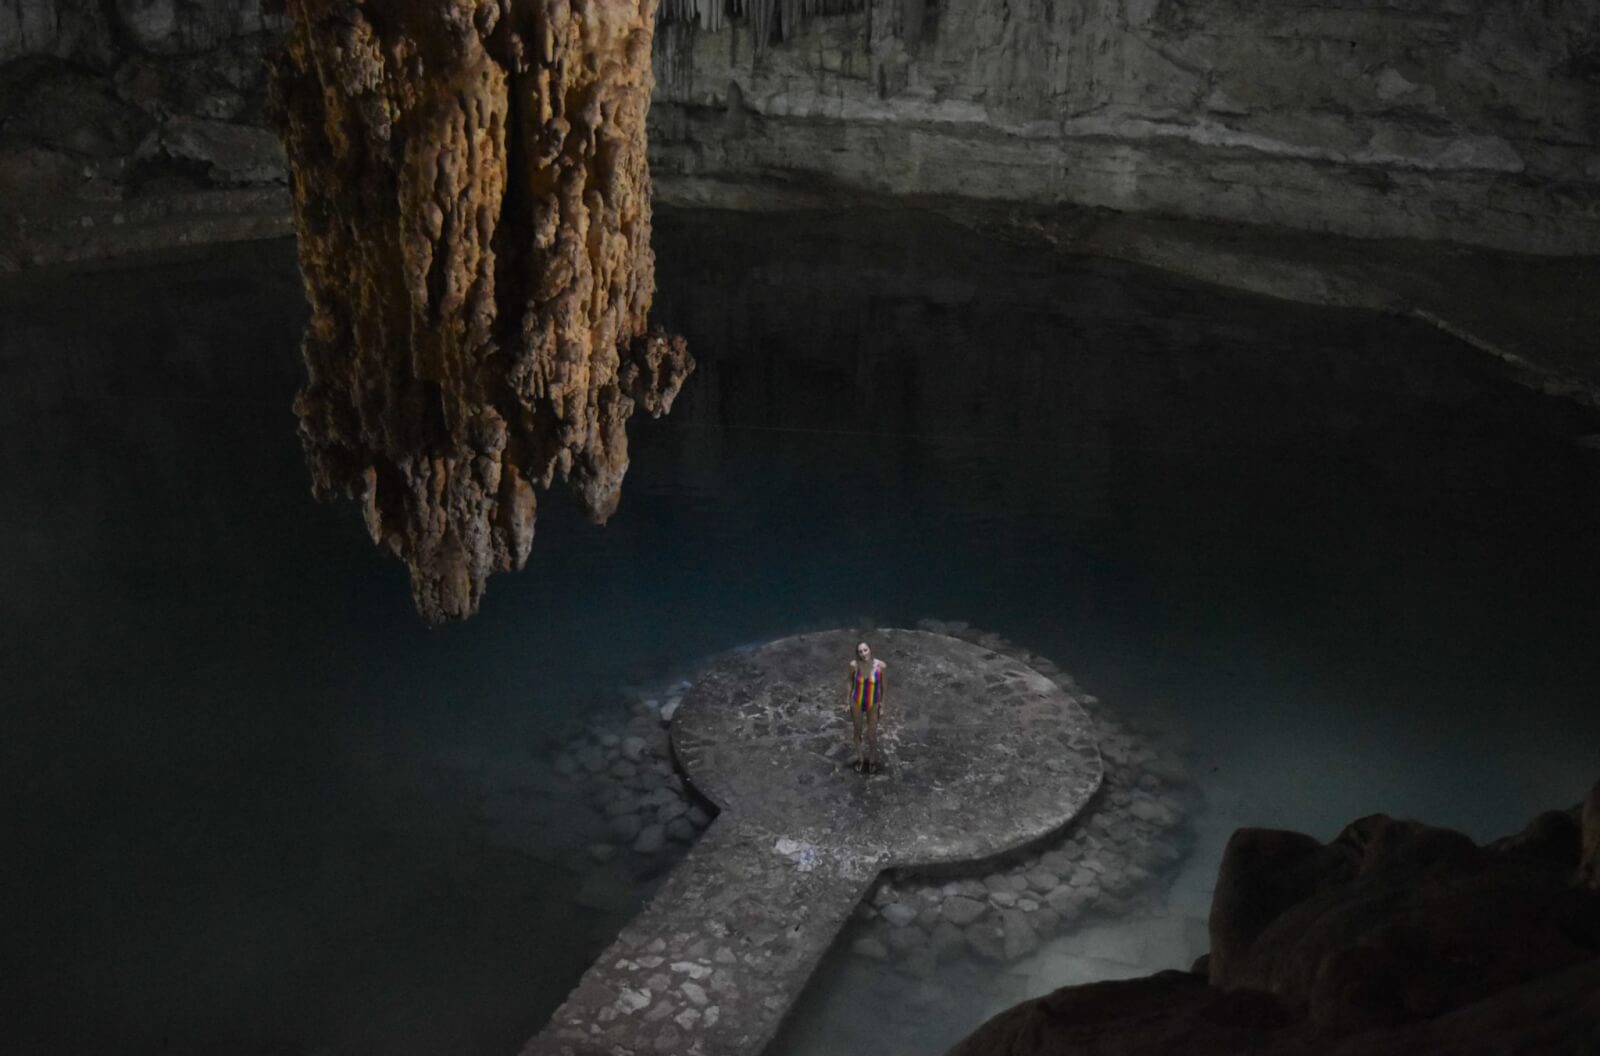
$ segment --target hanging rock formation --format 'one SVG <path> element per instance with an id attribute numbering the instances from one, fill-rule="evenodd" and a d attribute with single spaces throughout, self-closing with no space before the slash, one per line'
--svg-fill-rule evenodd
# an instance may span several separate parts
<path id="1" fill-rule="evenodd" d="M 565 479 L 596 523 L 613 513 L 628 461 L 625 423 L 637 406 L 655 416 L 666 412 L 693 364 L 681 339 L 646 331 L 654 284 L 645 122 L 652 83 L 653 0 L 458 0 L 370 7 L 354 0 L 290 0 L 290 35 L 274 81 L 276 111 L 290 162 L 301 265 L 312 313 L 302 348 L 310 377 L 295 402 L 316 496 L 359 498 L 372 537 L 407 562 L 418 609 L 430 622 L 472 615 L 491 572 L 523 566 L 533 537 L 537 489 Z"/>

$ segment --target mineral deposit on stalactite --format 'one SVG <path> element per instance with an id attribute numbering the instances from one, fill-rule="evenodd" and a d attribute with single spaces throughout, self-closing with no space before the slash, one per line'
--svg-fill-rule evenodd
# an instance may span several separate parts
<path id="1" fill-rule="evenodd" d="M 309 376 L 295 403 L 316 495 L 359 498 L 372 538 L 407 562 L 418 609 L 431 621 L 474 613 L 491 572 L 523 566 L 533 539 L 537 489 L 564 479 L 597 523 L 614 512 L 628 461 L 625 424 L 636 407 L 656 416 L 666 411 L 693 365 L 682 340 L 646 330 L 654 283 L 645 121 L 650 93 L 655 0 L 440 0 L 424 4 L 365 4 L 351 0 L 289 0 L 292 25 L 275 80 L 276 107 L 289 158 L 302 270 L 312 314 L 302 346 Z"/>

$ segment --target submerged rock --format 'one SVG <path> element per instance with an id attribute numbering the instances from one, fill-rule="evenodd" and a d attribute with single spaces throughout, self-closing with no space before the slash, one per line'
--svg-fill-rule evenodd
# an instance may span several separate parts
<path id="1" fill-rule="evenodd" d="M 887 959 L 888 951 L 885 945 L 876 939 L 869 936 L 856 940 L 851 947 L 853 953 L 866 959 L 881 961 Z"/>
<path id="2" fill-rule="evenodd" d="M 653 854 L 662 850 L 665 844 L 666 833 L 665 826 L 658 824 L 651 824 L 642 829 L 632 845 L 634 851 L 641 854 Z"/>
<path id="3" fill-rule="evenodd" d="M 957 926 L 965 926 L 978 919 L 985 911 L 984 903 L 959 895 L 944 901 L 943 914 L 946 920 Z"/>

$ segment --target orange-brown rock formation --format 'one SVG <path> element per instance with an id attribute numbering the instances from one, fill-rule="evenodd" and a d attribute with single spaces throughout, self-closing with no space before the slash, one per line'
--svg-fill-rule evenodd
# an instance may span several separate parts
<path id="1" fill-rule="evenodd" d="M 565 479 L 597 523 L 615 511 L 628 459 L 625 425 L 636 406 L 656 416 L 666 411 L 692 365 L 682 340 L 646 331 L 654 284 L 645 122 L 650 93 L 655 0 L 437 0 L 382 4 L 343 0 L 289 0 L 292 27 L 275 79 L 275 104 L 290 163 L 301 264 L 312 314 L 302 346 L 309 376 L 295 403 L 317 497 L 358 497 L 372 537 L 407 562 L 418 609 L 431 622 L 473 614 L 491 572 L 523 566 L 534 532 L 537 489 Z"/>

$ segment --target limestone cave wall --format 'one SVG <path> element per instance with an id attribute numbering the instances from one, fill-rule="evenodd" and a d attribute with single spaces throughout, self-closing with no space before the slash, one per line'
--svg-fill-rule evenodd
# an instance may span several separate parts
<path id="1" fill-rule="evenodd" d="M 282 185 L 285 177 L 282 149 L 266 121 L 267 55 L 279 45 L 287 22 L 281 8 L 245 0 L 0 0 L 0 194 L 13 210 L 48 211 L 68 198 L 91 203 L 113 203 L 142 195 L 171 197 L 185 192 Z"/>
<path id="2" fill-rule="evenodd" d="M 747 23 L 733 20 L 714 33 L 688 23 L 658 34 L 654 140 L 657 175 L 813 177 L 895 193 L 944 193 L 1267 223 L 1359 236 L 1441 238 L 1539 252 L 1600 252 L 1600 5 L 1591 0 L 873 0 L 855 14 L 799 20 L 782 42 L 755 52 Z"/>
<path id="3" fill-rule="evenodd" d="M 666 192 L 717 202 L 720 181 L 776 180 L 906 194 L 949 194 L 1265 223 L 1365 237 L 1437 238 L 1539 253 L 1600 253 L 1600 0 L 817 0 L 675 0 L 664 5 L 654 56 L 657 83 L 650 117 L 652 169 Z M 275 0 L 0 0 L 0 187 L 11 202 L 69 194 L 102 201 L 151 191 L 282 185 L 282 159 L 264 125 L 264 54 L 282 38 L 285 17 Z"/>

